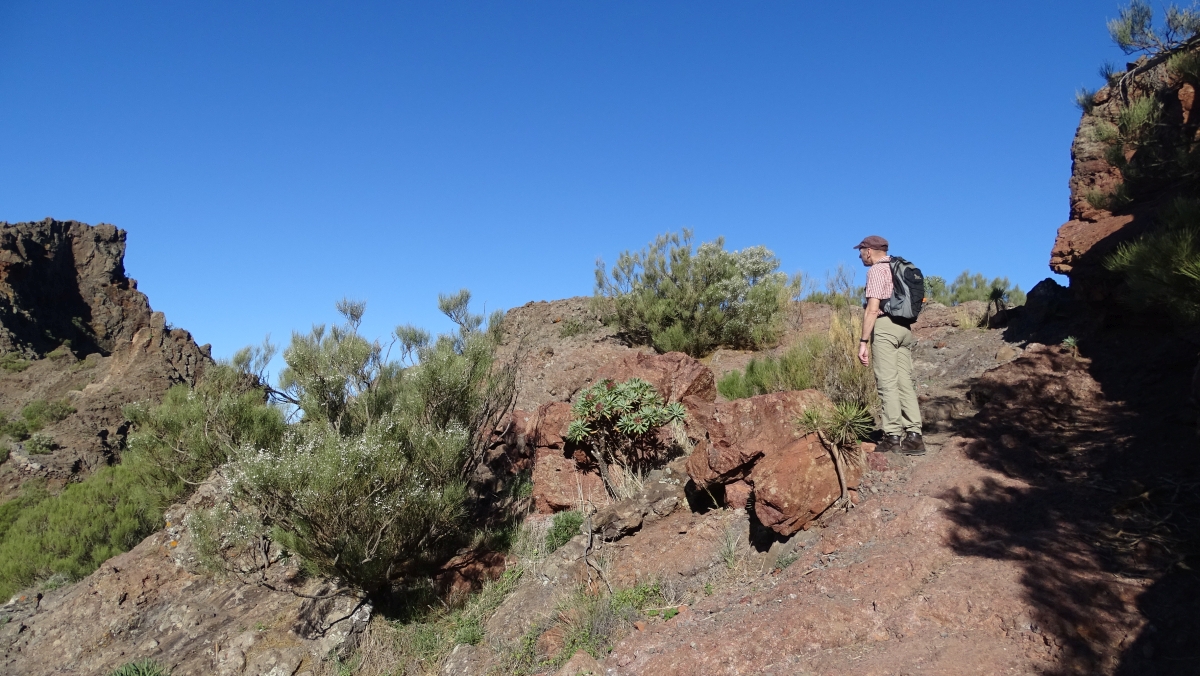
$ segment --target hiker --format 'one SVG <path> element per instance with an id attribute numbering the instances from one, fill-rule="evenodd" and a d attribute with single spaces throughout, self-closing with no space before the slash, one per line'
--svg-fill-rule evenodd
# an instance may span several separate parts
<path id="1" fill-rule="evenodd" d="M 883 438 L 876 450 L 880 452 L 901 452 L 907 455 L 921 455 L 925 453 L 925 446 L 921 432 L 922 423 L 912 369 L 912 351 L 915 341 L 910 329 L 912 321 L 890 316 L 881 309 L 893 295 L 894 285 L 887 240 L 872 234 L 856 246 L 863 264 L 868 267 L 862 335 L 859 346 L 859 358 L 863 365 L 873 365 L 878 393 L 882 403 L 882 424 Z"/>

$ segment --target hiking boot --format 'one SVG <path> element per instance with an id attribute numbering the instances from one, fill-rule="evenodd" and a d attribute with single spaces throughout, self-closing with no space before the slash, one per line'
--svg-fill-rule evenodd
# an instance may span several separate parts
<path id="1" fill-rule="evenodd" d="M 917 432 L 908 432 L 904 438 L 900 445 L 900 451 L 906 455 L 914 456 L 926 454 L 926 448 L 921 434 Z"/>
<path id="2" fill-rule="evenodd" d="M 879 453 L 894 452 L 900 452 L 902 447 L 902 441 L 900 436 L 884 434 L 881 440 L 876 446 L 875 451 Z"/>

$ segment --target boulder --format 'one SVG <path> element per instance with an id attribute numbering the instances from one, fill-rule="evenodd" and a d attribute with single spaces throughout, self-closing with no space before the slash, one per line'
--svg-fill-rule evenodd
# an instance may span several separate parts
<path id="1" fill-rule="evenodd" d="M 642 353 L 631 353 L 601 367 L 593 377 L 594 382 L 606 379 L 621 382 L 636 377 L 650 382 L 667 402 L 680 402 L 689 397 L 694 397 L 700 401 L 715 402 L 717 393 L 713 371 L 697 360 L 681 352 L 670 352 L 662 355 L 650 355 Z"/>
<path id="2" fill-rule="evenodd" d="M 541 405 L 532 413 L 514 411 L 513 418 L 518 436 L 526 445 L 536 448 L 564 448 L 566 431 L 571 419 L 571 407 L 567 402 L 552 401 Z"/>
<path id="3" fill-rule="evenodd" d="M 606 504 L 608 500 L 607 492 L 599 475 L 594 469 L 584 469 L 579 467 L 573 457 L 566 456 L 562 451 L 554 448 L 538 448 L 535 452 L 533 475 L 533 499 L 536 510 L 547 514 L 574 508 L 582 502 L 590 502 L 596 504 Z"/>
<path id="4" fill-rule="evenodd" d="M 643 523 L 667 516 L 686 498 L 681 484 L 676 480 L 664 478 L 647 482 L 645 488 L 633 496 L 616 502 L 601 509 L 592 517 L 593 531 L 606 540 L 614 540 L 637 531 L 642 527 Z"/>
<path id="5" fill-rule="evenodd" d="M 739 480 L 725 485 L 724 502 L 725 506 L 731 509 L 746 508 L 753 492 L 753 486 L 748 482 L 744 480 Z"/>
<path id="6" fill-rule="evenodd" d="M 555 674 L 555 676 L 599 676 L 605 673 L 603 669 L 597 661 L 589 654 L 583 650 L 578 650 Z"/>
<path id="7" fill-rule="evenodd" d="M 762 524 L 784 536 L 792 535 L 827 509 L 840 496 L 840 488 L 832 458 L 815 435 L 807 435 L 782 448 L 773 450 L 756 462 L 750 475 L 750 482 L 754 487 L 754 514 Z M 862 470 L 853 467 L 846 467 L 847 486 L 856 487 Z"/>
<path id="8" fill-rule="evenodd" d="M 490 551 L 472 551 L 455 556 L 440 567 L 439 572 L 435 577 L 435 584 L 441 593 L 454 597 L 462 597 L 481 588 L 485 582 L 497 579 L 506 571 L 506 557 L 502 552 Z"/>
<path id="9" fill-rule="evenodd" d="M 689 459 L 687 466 L 688 474 L 699 488 L 731 482 L 748 477 L 753 462 L 766 453 L 789 445 L 802 436 L 796 425 L 796 421 L 805 409 L 815 406 L 832 406 L 830 400 L 816 389 L 775 393 L 715 404 L 706 418 L 696 421 L 706 429 L 706 438 L 700 440 Z"/>

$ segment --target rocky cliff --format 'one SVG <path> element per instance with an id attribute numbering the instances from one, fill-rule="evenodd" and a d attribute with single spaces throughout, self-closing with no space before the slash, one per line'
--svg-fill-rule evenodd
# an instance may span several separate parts
<path id="1" fill-rule="evenodd" d="M 127 232 L 106 224 L 91 226 L 74 221 L 59 221 L 48 218 L 39 222 L 9 223 L 0 221 L 0 350 L 7 352 L 18 351 L 32 356 L 45 354 L 68 341 L 74 351 L 85 355 L 97 352 L 108 354 L 129 341 L 138 330 L 151 325 L 151 310 L 146 296 L 137 290 L 137 281 L 126 277 L 123 262 Z"/>
<path id="2" fill-rule="evenodd" d="M 1188 154 L 1200 128 L 1200 116 L 1193 115 L 1197 84 L 1170 67 L 1165 54 L 1152 59 L 1144 57 L 1128 65 L 1126 73 L 1116 75 L 1088 101 L 1071 146 L 1072 170 L 1070 179 L 1069 220 L 1059 228 L 1049 261 L 1052 271 L 1069 276 L 1076 296 L 1087 301 L 1108 298 L 1115 280 L 1104 270 L 1103 261 L 1118 245 L 1157 227 L 1156 213 L 1190 180 L 1179 169 L 1180 153 Z M 1138 125 L 1139 118 L 1127 112 L 1134 103 L 1142 99 L 1153 103 L 1148 124 Z"/>
<path id="3" fill-rule="evenodd" d="M 40 433 L 53 443 L 49 452 L 32 453 L 23 443 L 11 443 L 9 459 L 0 466 L 0 501 L 10 498 L 24 481 L 38 476 L 50 480 L 52 487 L 114 460 L 128 428 L 121 410 L 128 403 L 159 399 L 173 383 L 193 383 L 211 359 L 209 346 L 198 346 L 188 331 L 169 327 L 163 314 L 152 311 L 148 299 L 124 272 L 125 232 L 110 225 L 90 226 L 79 222 L 48 219 L 38 222 L 0 223 L 0 349 L 4 363 L 0 373 L 0 415 L 19 419 L 24 408 L 39 402 L 64 402 L 72 412 L 63 419 L 47 420 Z"/>

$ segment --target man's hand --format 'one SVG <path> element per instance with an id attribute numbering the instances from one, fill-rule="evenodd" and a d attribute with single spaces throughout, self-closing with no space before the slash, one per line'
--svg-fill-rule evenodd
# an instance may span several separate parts
<path id="1" fill-rule="evenodd" d="M 860 342 L 859 344 L 858 357 L 860 361 L 864 366 L 869 365 L 869 360 L 870 356 L 868 343 Z"/>

